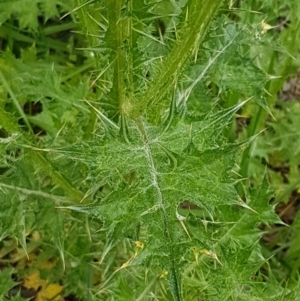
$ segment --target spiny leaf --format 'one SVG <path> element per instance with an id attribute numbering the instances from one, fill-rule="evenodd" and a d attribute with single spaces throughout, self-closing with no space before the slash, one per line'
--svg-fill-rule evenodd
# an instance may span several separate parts
<path id="1" fill-rule="evenodd" d="M 14 280 L 13 282 L 12 276 L 13 270 L 9 268 L 6 268 L 2 270 L 0 276 L 0 286 L 1 290 L 0 293 L 0 297 L 4 299 L 6 297 L 6 293 L 11 289 L 17 284 Z"/>
<path id="2" fill-rule="evenodd" d="M 13 16 L 13 17 L 17 17 L 19 21 L 19 25 L 21 29 L 27 28 L 37 30 L 38 24 L 38 17 L 40 13 L 40 9 L 39 5 L 41 5 L 42 10 L 45 14 L 46 19 L 53 16 L 57 15 L 57 8 L 56 6 L 60 3 L 56 0 L 0 0 L 0 24 L 4 23 L 8 19 Z M 70 5 L 70 1 L 65 1 L 67 4 Z"/>
<path id="3" fill-rule="evenodd" d="M 205 120 L 188 124 L 180 122 L 166 131 L 162 128 L 150 125 L 141 118 L 135 122 L 128 121 L 129 143 L 119 140 L 97 142 L 84 146 L 77 146 L 61 151 L 74 160 L 84 162 L 89 168 L 97 186 L 99 182 L 111 186 L 110 192 L 103 197 L 99 196 L 95 204 L 88 207 L 67 207 L 97 216 L 104 221 L 104 226 L 107 230 L 109 239 L 117 240 L 123 236 L 132 235 L 139 224 L 146 234 L 146 239 L 144 251 L 154 264 L 168 270 L 170 285 L 174 300 L 181 300 L 180 260 L 191 246 L 185 230 L 181 225 L 178 219 L 177 208 L 182 201 L 188 200 L 202 208 L 208 214 L 213 214 L 214 208 L 223 204 L 229 205 L 238 204 L 238 199 L 234 186 L 234 182 L 229 173 L 234 163 L 236 146 L 227 145 L 220 136 L 223 127 L 238 107 L 235 107 L 221 113 L 213 114 Z M 206 133 L 214 133 L 214 137 L 209 137 Z M 207 122 L 211 119 L 217 122 Z M 186 248 L 181 244 L 186 243 Z"/>

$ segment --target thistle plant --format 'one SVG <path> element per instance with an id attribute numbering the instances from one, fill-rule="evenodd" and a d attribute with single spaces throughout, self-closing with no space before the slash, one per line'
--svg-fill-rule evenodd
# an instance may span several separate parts
<path id="1" fill-rule="evenodd" d="M 234 122 L 234 118 L 244 106 L 259 106 L 268 112 L 264 88 L 271 77 L 256 65 L 249 48 L 263 40 L 263 32 L 260 25 L 237 24 L 230 19 L 230 3 L 218 0 L 148 0 L 142 1 L 120 0 L 87 1 L 75 0 L 74 7 L 64 14 L 65 19 L 72 15 L 76 23 L 76 36 L 85 37 L 74 55 L 83 56 L 85 65 L 69 70 L 48 63 L 46 71 L 42 63 L 29 71 L 30 55 L 35 52 L 35 45 L 17 58 L 5 51 L 0 63 L 6 66 L 0 74 L 2 85 L 1 125 L 3 133 L 1 140 L 1 159 L 5 167 L 1 177 L 1 240 L 15 237 L 25 254 L 43 249 L 32 269 L 40 269 L 39 258 L 58 258 L 51 281 L 62 281 L 65 295 L 74 294 L 84 300 L 264 300 L 295 300 L 294 290 L 281 287 L 272 277 L 267 261 L 262 254 L 259 240 L 263 233 L 259 228 L 260 224 L 281 223 L 269 202 L 273 195 L 265 176 L 260 186 L 251 189 L 239 174 L 237 163 L 244 149 L 248 147 L 257 136 L 252 136 L 240 142 L 229 142 L 224 135 Z M 25 114 L 23 107 L 31 99 L 42 104 L 43 111 L 35 115 Z M 234 93 L 241 95 L 235 104 L 225 101 Z M 34 125 L 45 131 L 45 135 L 35 135 Z M 4 297 L 13 283 L 2 289 Z M 185 202 L 195 209 L 185 209 Z M 242 189 L 242 193 L 237 193 L 237 184 Z"/>

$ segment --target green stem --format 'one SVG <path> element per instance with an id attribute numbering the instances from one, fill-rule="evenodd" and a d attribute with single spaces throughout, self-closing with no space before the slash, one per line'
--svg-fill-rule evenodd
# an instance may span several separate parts
<path id="1" fill-rule="evenodd" d="M 185 10 L 186 20 L 184 26 L 178 31 L 177 36 L 178 38 L 173 48 L 167 57 L 162 61 L 158 67 L 160 71 L 154 79 L 148 89 L 137 99 L 128 113 L 131 118 L 135 118 L 142 115 L 149 105 L 153 105 L 165 101 L 164 97 L 174 85 L 174 81 L 181 71 L 190 55 L 191 51 L 197 48 L 202 41 L 209 26 L 213 18 L 217 12 L 223 1 L 219 0 L 205 0 L 201 1 L 197 0 L 190 0 Z"/>
<path id="2" fill-rule="evenodd" d="M 114 72 L 113 77 L 113 86 L 108 97 L 111 104 L 112 104 L 120 110 L 113 115 L 117 116 L 123 114 L 129 104 L 129 100 L 132 96 L 133 92 L 132 65 L 132 18 L 130 17 L 132 9 L 132 1 L 115 0 L 106 0 L 107 17 L 109 26 L 105 36 L 105 40 L 107 47 L 111 50 L 112 54 L 113 68 Z M 122 11 L 126 10 L 126 17 L 122 17 Z"/>

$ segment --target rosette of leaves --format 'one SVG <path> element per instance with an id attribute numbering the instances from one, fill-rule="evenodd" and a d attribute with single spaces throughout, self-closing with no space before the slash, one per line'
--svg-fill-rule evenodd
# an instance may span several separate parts
<path id="1" fill-rule="evenodd" d="M 209 110 L 201 115 L 198 111 L 190 111 L 181 103 L 189 101 L 189 96 L 195 85 L 182 86 L 180 80 L 190 73 L 191 62 L 195 57 L 211 22 L 221 6 L 222 1 L 195 0 L 185 1 L 145 1 L 145 3 L 132 1 L 83 1 L 77 0 L 78 19 L 89 42 L 88 52 L 93 51 L 96 59 L 95 79 L 91 83 L 101 101 L 80 102 L 78 109 L 98 116 L 101 121 L 87 128 L 87 137 L 78 135 L 79 142 L 61 149 L 62 142 L 53 145 L 45 139 L 36 147 L 33 142 L 22 142 L 24 157 L 20 158 L 25 167 L 11 178 L 5 177 L 2 193 L 4 202 L 21 195 L 23 200 L 55 199 L 58 206 L 87 214 L 97 221 L 102 221 L 102 230 L 106 233 L 108 249 L 104 255 L 126 238 L 136 244 L 136 252 L 111 274 L 122 273 L 124 269 L 138 266 L 157 272 L 157 279 L 168 279 L 169 292 L 157 291 L 161 299 L 190 300 L 201 298 L 208 300 L 242 300 L 251 296 L 251 300 L 279 299 L 287 294 L 279 285 L 262 285 L 255 277 L 261 280 L 259 269 L 265 261 L 260 252 L 259 239 L 262 233 L 258 228 L 259 223 L 270 223 L 279 221 L 268 202 L 271 196 L 266 180 L 256 189 L 245 191 L 245 199 L 241 201 L 235 189 L 236 179 L 233 172 L 237 156 L 252 140 L 230 144 L 223 137 L 223 131 L 244 103 L 222 110 Z M 240 56 L 234 61 L 234 52 L 242 41 L 237 38 L 239 29 L 229 24 L 221 31 L 224 38 L 212 37 L 206 45 L 213 47 L 213 38 L 218 46 L 217 51 L 205 48 L 200 58 L 201 68 L 194 68 L 197 83 L 201 83 L 201 89 L 205 89 L 204 79 L 210 78 L 223 89 L 243 90 L 247 78 L 256 73 L 260 75 L 259 79 L 266 80 L 259 69 L 254 67 L 249 60 Z M 217 76 L 213 65 L 227 67 L 228 72 L 235 72 L 234 64 L 242 62 L 251 69 L 243 74 L 243 86 L 235 85 L 239 74 L 232 74 L 228 80 L 223 76 Z M 60 218 L 54 225 L 58 233 L 68 220 L 69 226 L 82 222 L 74 212 L 65 216 L 59 210 Z M 167 36 L 150 36 L 153 22 L 166 22 Z M 67 259 L 63 235 L 51 235 L 63 261 Z M 187 201 L 196 206 L 198 210 L 185 212 L 180 205 Z M 50 185 L 41 186 L 40 173 L 50 175 Z M 18 232 L 26 248 L 24 219 Z M 146 300 L 147 288 L 138 296 L 132 291 L 136 300 Z M 55 141 L 61 134 L 59 129 L 49 134 Z M 79 118 L 74 117 L 74 126 L 83 131 Z M 260 85 L 256 84 L 246 91 L 247 97 Z M 74 204 L 70 206 L 61 205 L 66 199 Z M 95 229 L 88 229 L 89 236 L 95 234 Z M 65 142 L 69 145 L 69 137 L 64 135 Z M 24 210 L 20 207 L 18 213 L 21 217 Z M 231 61 L 225 55 L 230 50 Z M 78 205 L 79 200 L 86 202 L 83 206 Z M 154 49 L 157 42 L 163 46 Z M 47 155 L 40 154 L 44 147 Z M 63 99 L 68 97 L 60 91 Z M 92 99 L 98 99 L 94 94 Z"/>

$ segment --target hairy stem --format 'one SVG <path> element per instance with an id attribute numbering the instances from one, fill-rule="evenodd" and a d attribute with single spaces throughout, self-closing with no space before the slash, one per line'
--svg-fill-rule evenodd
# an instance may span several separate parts
<path id="1" fill-rule="evenodd" d="M 223 1 L 219 0 L 205 0 L 201 1 L 197 0 L 190 1 L 185 9 L 185 16 L 186 20 L 184 26 L 178 31 L 177 36 L 178 38 L 173 48 L 167 57 L 160 63 L 159 67 L 160 71 L 153 81 L 148 89 L 136 100 L 132 110 L 128 112 L 131 117 L 134 118 L 141 115 L 146 110 L 148 105 L 154 105 L 161 102 L 166 94 L 174 85 L 174 81 L 183 68 L 185 63 L 190 56 L 191 51 L 197 48 L 200 42 L 202 42 L 206 32 L 213 18 L 214 17 Z"/>

